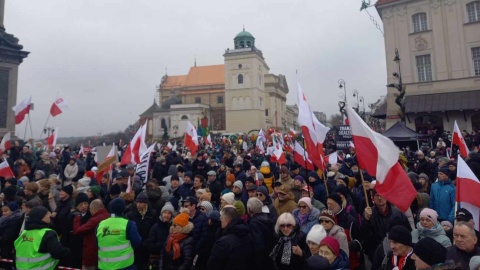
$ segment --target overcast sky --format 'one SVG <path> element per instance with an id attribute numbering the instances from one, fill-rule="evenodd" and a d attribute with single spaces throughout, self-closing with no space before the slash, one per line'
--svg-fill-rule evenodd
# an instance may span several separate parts
<path id="1" fill-rule="evenodd" d="M 233 37 L 244 27 L 256 37 L 256 46 L 262 51 L 273 74 L 285 74 L 290 90 L 286 104 L 296 104 L 296 69 L 299 74 L 299 78 L 312 109 L 325 112 L 328 116 L 338 112 L 337 102 L 341 93 L 337 81 L 342 78 L 346 81 L 348 100 L 353 101 L 352 90 L 356 88 L 365 99 L 365 105 L 375 102 L 380 96 L 386 94 L 386 71 L 384 42 L 382 34 L 377 30 L 365 11 L 359 12 L 361 0 L 339 0 L 329 1 L 307 0 L 244 0 L 240 1 L 222 0 L 159 0 L 78 0 L 74 1 L 56 0 L 7 0 L 5 8 L 5 25 L 7 32 L 14 34 L 30 54 L 20 66 L 17 102 L 32 94 L 36 109 L 30 113 L 34 137 L 38 138 L 48 115 L 49 109 L 57 94 L 68 102 L 70 110 L 50 120 L 48 126 L 59 126 L 59 136 L 85 136 L 122 130 L 138 119 L 138 115 L 152 104 L 156 88 L 168 67 L 168 75 L 186 74 L 197 58 L 197 65 L 223 64 L 223 53 L 226 48 L 233 48 Z M 16 132 L 22 139 L 25 128 L 25 122 L 17 126 Z M 380 22 L 376 9 L 369 8 L 370 13 Z"/>

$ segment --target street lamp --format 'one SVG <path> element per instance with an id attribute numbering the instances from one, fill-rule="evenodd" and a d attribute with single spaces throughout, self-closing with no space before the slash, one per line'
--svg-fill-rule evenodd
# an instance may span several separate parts
<path id="1" fill-rule="evenodd" d="M 352 91 L 354 99 L 356 96 L 357 102 L 357 113 L 361 112 L 360 111 L 359 95 L 359 91 L 357 89 L 353 89 Z"/>
<path id="2" fill-rule="evenodd" d="M 346 84 L 345 80 L 341 79 L 339 79 L 338 82 L 340 90 L 342 90 L 343 88 L 344 92 L 344 101 L 346 105 L 347 102 L 347 98 L 346 91 L 347 93 L 346 88 Z"/>
<path id="3" fill-rule="evenodd" d="M 365 114 L 365 106 L 364 97 L 362 96 L 360 96 L 359 102 L 362 103 L 363 107 L 362 105 L 362 115 L 364 118 Z M 360 103 L 359 106 L 360 108 Z"/>
<path id="4" fill-rule="evenodd" d="M 397 84 L 393 83 L 387 85 L 387 87 L 395 88 L 400 92 L 398 93 L 394 93 L 395 98 L 395 102 L 400 108 L 401 109 L 397 113 L 401 120 L 404 125 L 405 123 L 405 106 L 404 99 L 406 87 L 407 86 L 403 85 L 401 73 L 401 66 L 400 64 L 401 60 L 399 56 L 399 52 L 397 48 L 395 50 L 395 58 L 392 60 L 397 63 L 398 67 L 398 72 L 399 73 L 395 72 L 392 74 L 397 80 L 398 78 L 398 82 Z"/>

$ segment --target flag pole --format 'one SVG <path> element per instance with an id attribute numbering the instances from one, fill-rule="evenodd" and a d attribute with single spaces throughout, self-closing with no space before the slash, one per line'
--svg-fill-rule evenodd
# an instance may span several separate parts
<path id="1" fill-rule="evenodd" d="M 327 197 L 329 196 L 329 192 L 328 188 L 327 181 L 325 174 L 325 172 L 322 168 L 322 172 L 323 180 L 325 186 Z"/>
<path id="2" fill-rule="evenodd" d="M 306 154 L 306 148 L 305 139 L 303 136 L 304 151 L 303 155 L 304 159 L 305 167 L 307 178 L 306 180 L 308 189 L 308 194 L 310 198 L 310 186 L 311 188 L 310 181 L 308 179 L 308 170 Z"/>
<path id="3" fill-rule="evenodd" d="M 27 117 L 27 124 L 26 122 L 25 127 L 23 139 L 25 142 L 26 137 L 27 129 L 29 121 L 29 117 Z"/>
<path id="4" fill-rule="evenodd" d="M 28 117 L 28 121 L 31 133 L 31 139 L 35 139 L 33 137 L 33 131 L 31 123 L 30 114 L 29 112 Z"/>
<path id="5" fill-rule="evenodd" d="M 365 182 L 363 174 L 363 170 L 359 167 L 360 176 L 362 181 L 362 185 L 364 193 L 366 204 L 367 207 L 371 207 L 370 206 L 368 199 L 367 192 L 364 184 Z"/>
<path id="6" fill-rule="evenodd" d="M 48 116 L 45 123 L 40 135 L 39 140 L 42 138 L 43 130 L 45 130 L 46 127 L 48 122 L 51 115 L 51 114 L 49 110 Z M 54 101 L 55 103 L 58 98 L 59 92 L 57 92 L 57 93 Z"/>

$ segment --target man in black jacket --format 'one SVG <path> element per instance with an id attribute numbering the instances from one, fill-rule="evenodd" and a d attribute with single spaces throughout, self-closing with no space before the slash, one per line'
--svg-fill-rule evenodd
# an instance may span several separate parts
<path id="1" fill-rule="evenodd" d="M 212 249 L 211 255 L 207 264 L 207 269 L 212 270 L 222 270 L 226 269 L 233 270 L 242 270 L 251 268 L 253 253 L 252 239 L 250 235 L 248 226 L 241 220 L 235 208 L 231 206 L 225 206 L 221 212 L 221 219 L 222 235 L 215 243 Z"/>
<path id="2" fill-rule="evenodd" d="M 198 207 L 198 202 L 196 198 L 192 196 L 188 196 L 185 200 L 182 201 L 182 206 L 189 210 L 189 214 L 190 220 L 193 223 L 194 227 L 193 231 L 190 234 L 195 241 L 194 254 L 197 254 L 203 247 L 207 237 L 208 237 L 208 217 L 202 212 L 198 210 L 197 205 Z"/>
<path id="3" fill-rule="evenodd" d="M 249 224 L 250 234 L 253 240 L 253 246 L 255 269 L 263 270 L 272 269 L 273 266 L 272 261 L 269 257 L 269 255 L 274 245 L 274 226 L 267 213 L 262 213 L 263 202 L 255 197 L 248 199 L 247 204 L 247 208 L 248 214 L 250 218 Z"/>
<path id="4" fill-rule="evenodd" d="M 212 170 L 207 173 L 208 180 L 207 182 L 207 186 L 212 194 L 211 199 L 211 203 L 215 205 L 218 209 L 220 205 L 220 195 L 222 190 L 222 186 L 218 180 L 216 178 L 216 172 Z"/>
<path id="5" fill-rule="evenodd" d="M 480 256 L 480 248 L 476 246 L 478 240 L 475 234 L 475 231 L 472 225 L 468 223 L 459 221 L 455 224 L 453 233 L 454 241 L 454 245 L 447 248 L 447 260 L 453 260 L 458 264 L 462 266 L 462 269 L 469 270 L 469 265 L 470 259 L 474 256 Z"/>

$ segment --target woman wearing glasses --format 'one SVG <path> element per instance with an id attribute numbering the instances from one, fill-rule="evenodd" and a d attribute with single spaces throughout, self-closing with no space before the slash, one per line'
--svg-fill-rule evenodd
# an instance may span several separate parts
<path id="1" fill-rule="evenodd" d="M 297 223 L 294 216 L 290 213 L 283 213 L 278 218 L 275 226 L 276 240 L 275 245 L 269 256 L 273 261 L 276 270 L 287 270 L 302 269 L 304 265 L 307 255 L 306 234 L 300 230 L 300 228 Z"/>
<path id="2" fill-rule="evenodd" d="M 164 251 L 163 262 L 163 269 L 173 270 L 184 269 L 189 269 L 192 267 L 193 261 L 195 255 L 193 251 L 194 246 L 194 242 L 193 238 L 187 235 L 192 231 L 194 226 L 189 220 L 189 215 L 185 213 L 179 213 L 173 220 L 172 226 L 170 230 L 170 234 L 167 241 Z"/>
<path id="3" fill-rule="evenodd" d="M 266 187 L 264 186 L 258 186 L 257 189 L 256 193 L 257 197 L 263 204 L 262 212 L 268 214 L 269 217 L 273 224 L 277 221 L 278 215 L 276 208 L 274 206 L 271 198 Z"/>
<path id="4" fill-rule="evenodd" d="M 349 253 L 349 249 L 347 237 L 345 233 L 343 228 L 337 225 L 336 224 L 336 218 L 331 211 L 327 210 L 323 211 L 322 211 L 319 219 L 320 223 L 323 227 L 327 233 L 327 236 L 330 236 L 334 238 L 339 242 L 340 248 L 342 250 L 348 255 Z"/>
<path id="5" fill-rule="evenodd" d="M 320 211 L 312 206 L 310 197 L 303 197 L 298 201 L 297 205 L 297 209 L 293 210 L 292 213 L 296 220 L 298 225 L 300 226 L 300 230 L 307 234 L 309 232 L 313 225 L 318 224 L 318 219 L 320 215 Z"/>

